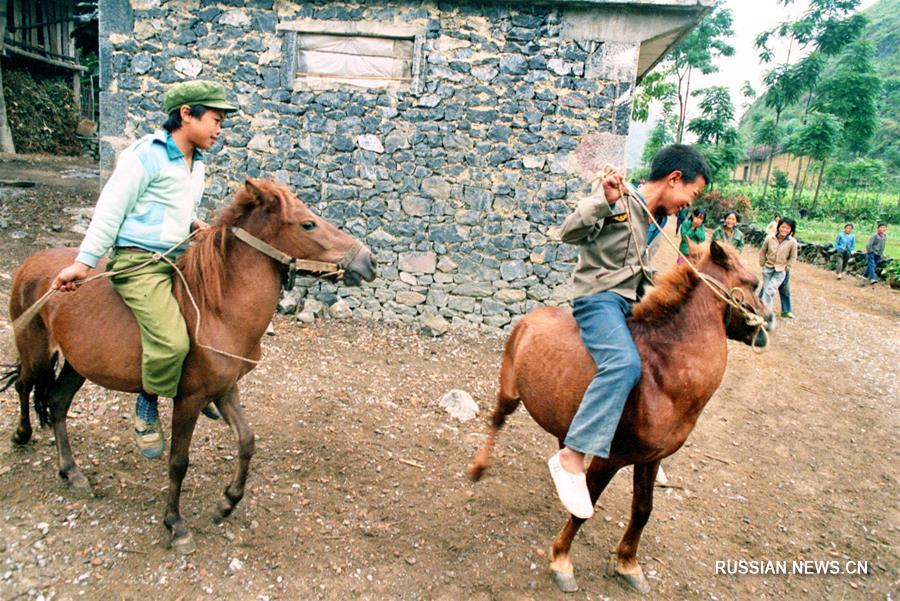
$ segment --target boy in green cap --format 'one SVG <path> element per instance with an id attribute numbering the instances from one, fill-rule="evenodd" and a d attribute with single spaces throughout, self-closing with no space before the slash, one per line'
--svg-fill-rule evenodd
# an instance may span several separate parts
<path id="1" fill-rule="evenodd" d="M 192 230 L 208 227 L 195 214 L 205 185 L 205 170 L 200 149 L 207 150 L 216 142 L 226 113 L 238 110 L 226 101 L 225 89 L 221 84 L 205 81 L 188 81 L 173 86 L 163 97 L 168 117 L 160 131 L 144 136 L 120 153 L 114 171 L 101 192 L 94 214 L 75 261 L 57 275 L 51 286 L 62 291 L 74 291 L 76 280 L 83 280 L 104 254 L 114 249 L 106 270 L 122 270 L 142 264 L 184 240 Z M 138 322 L 142 346 L 142 388 L 137 398 L 134 417 L 134 435 L 140 451 L 146 458 L 159 458 L 163 451 L 165 442 L 158 414 L 157 401 L 159 396 L 173 398 L 177 393 L 183 363 L 190 345 L 186 324 L 172 293 L 173 268 L 166 261 L 156 260 L 137 270 L 110 278 L 113 287 L 133 312 Z M 219 418 L 212 405 L 203 410 L 208 417 Z M 172 254 L 181 254 L 183 245 Z"/>

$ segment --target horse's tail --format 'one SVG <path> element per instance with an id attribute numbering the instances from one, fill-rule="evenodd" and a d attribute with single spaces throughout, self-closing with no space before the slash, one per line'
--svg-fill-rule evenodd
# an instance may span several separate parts
<path id="1" fill-rule="evenodd" d="M 49 401 L 49 393 L 56 378 L 56 369 L 59 359 L 59 352 L 55 350 L 50 357 L 48 366 L 42 373 L 47 379 L 41 381 L 36 384 L 33 399 L 34 409 L 38 415 L 41 426 L 46 427 L 51 425 Z"/>
<path id="2" fill-rule="evenodd" d="M 11 387 L 19 378 L 21 371 L 21 363 L 19 362 L 13 364 L 0 364 L 0 369 L 5 370 L 0 373 L 0 393 Z"/>
<path id="3" fill-rule="evenodd" d="M 519 340 L 523 334 L 527 327 L 527 316 L 515 325 L 504 347 L 501 360 L 501 367 L 499 376 L 500 382 L 500 387 L 498 393 L 498 399 L 503 399 L 511 401 L 519 398 L 519 393 L 516 386 L 515 357 Z"/>

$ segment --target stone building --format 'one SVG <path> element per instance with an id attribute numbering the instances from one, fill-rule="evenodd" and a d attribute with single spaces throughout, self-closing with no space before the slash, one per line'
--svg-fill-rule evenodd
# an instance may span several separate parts
<path id="1" fill-rule="evenodd" d="M 101 0 L 101 165 L 108 171 L 119 148 L 162 124 L 161 98 L 168 85 L 184 79 L 205 78 L 222 81 L 243 111 L 228 120 L 220 146 L 210 152 L 206 201 L 211 208 L 226 201 L 247 175 L 281 180 L 320 214 L 366 241 L 378 258 L 380 277 L 364 289 L 348 290 L 309 280 L 302 291 L 328 304 L 341 295 L 358 317 L 410 321 L 437 314 L 452 323 L 501 327 L 538 304 L 566 302 L 568 278 L 578 251 L 555 240 L 553 233 L 592 176 L 607 163 L 623 164 L 631 97 L 636 82 L 708 11 L 713 0 L 669 0 L 506 2 L 207 0 Z"/>

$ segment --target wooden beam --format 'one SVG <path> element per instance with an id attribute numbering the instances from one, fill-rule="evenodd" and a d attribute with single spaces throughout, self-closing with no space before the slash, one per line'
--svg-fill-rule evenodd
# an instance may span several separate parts
<path id="1" fill-rule="evenodd" d="M 14 46 L 8 44 L 4 47 L 6 51 L 51 65 L 75 71 L 86 72 L 87 68 L 73 63 L 51 58 Z"/>

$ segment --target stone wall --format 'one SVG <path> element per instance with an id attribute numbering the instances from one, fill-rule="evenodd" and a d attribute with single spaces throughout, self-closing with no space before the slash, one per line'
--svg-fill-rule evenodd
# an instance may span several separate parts
<path id="1" fill-rule="evenodd" d="M 553 234 L 589 180 L 606 162 L 622 164 L 639 44 L 569 40 L 561 33 L 561 15 L 555 8 L 527 3 L 319 2 L 172 0 L 101 0 L 101 156 L 107 174 L 119 149 L 163 123 L 162 96 L 170 83 L 203 77 L 222 81 L 242 111 L 227 120 L 224 135 L 208 155 L 209 178 L 205 202 L 210 210 L 226 202 L 246 176 L 269 177 L 288 184 L 314 210 L 368 243 L 379 263 L 379 279 L 359 290 L 308 280 L 302 281 L 299 290 L 329 305 L 342 296 L 357 317 L 390 320 L 416 320 L 436 313 L 451 323 L 503 327 L 538 304 L 566 302 L 568 278 L 578 251 L 557 242 Z M 418 27 L 422 34 L 421 89 L 292 91 L 284 24 L 302 19 Z"/>

